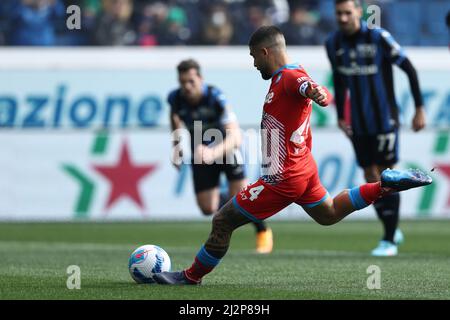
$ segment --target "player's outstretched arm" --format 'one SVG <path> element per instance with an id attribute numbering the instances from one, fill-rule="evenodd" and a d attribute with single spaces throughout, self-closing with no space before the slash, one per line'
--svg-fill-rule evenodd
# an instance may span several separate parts
<path id="1" fill-rule="evenodd" d="M 332 95 L 331 94 L 326 87 L 313 83 L 311 81 L 309 82 L 308 83 L 308 87 L 306 91 L 306 96 L 321 106 L 327 106 L 331 103 L 332 99 Z"/>

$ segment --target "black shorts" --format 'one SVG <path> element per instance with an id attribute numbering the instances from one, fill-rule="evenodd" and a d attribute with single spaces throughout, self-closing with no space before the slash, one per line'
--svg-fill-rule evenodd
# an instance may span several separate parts
<path id="1" fill-rule="evenodd" d="M 243 164 L 213 164 L 209 165 L 205 164 L 192 164 L 194 187 L 195 193 L 218 187 L 220 183 L 220 176 L 223 171 L 225 173 L 228 181 L 233 181 L 245 179 L 245 172 Z"/>
<path id="2" fill-rule="evenodd" d="M 388 133 L 383 133 L 375 135 L 354 135 L 352 138 L 352 142 L 355 152 L 358 165 L 364 168 L 373 165 L 391 166 L 398 162 L 398 130 Z"/>

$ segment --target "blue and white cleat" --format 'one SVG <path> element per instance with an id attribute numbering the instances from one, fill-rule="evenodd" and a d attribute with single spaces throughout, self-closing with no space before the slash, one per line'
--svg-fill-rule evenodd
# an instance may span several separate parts
<path id="1" fill-rule="evenodd" d="M 395 256 L 398 254 L 398 250 L 397 245 L 390 242 L 389 241 L 381 240 L 377 248 L 373 249 L 371 253 L 372 256 L 381 257 Z"/>
<path id="2" fill-rule="evenodd" d="M 413 188 L 424 186 L 428 185 L 432 183 L 432 178 L 428 175 L 418 169 L 397 170 L 387 169 L 381 173 L 381 187 L 391 189 L 395 192 L 407 190 Z"/>
<path id="3" fill-rule="evenodd" d="M 400 229 L 396 229 L 394 236 L 394 242 L 397 246 L 403 243 L 404 241 L 404 236 L 401 230 Z"/>

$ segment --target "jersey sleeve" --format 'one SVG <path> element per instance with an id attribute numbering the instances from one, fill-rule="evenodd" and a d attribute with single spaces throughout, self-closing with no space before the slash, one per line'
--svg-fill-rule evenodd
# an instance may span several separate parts
<path id="1" fill-rule="evenodd" d="M 307 96 L 307 91 L 310 84 L 314 88 L 319 86 L 325 91 L 327 98 L 326 102 L 321 106 L 325 106 L 330 103 L 332 99 L 332 95 L 325 86 L 321 86 L 314 81 L 304 70 L 300 70 L 300 72 L 296 72 L 295 74 L 290 72 L 286 73 L 286 76 L 283 82 L 284 88 L 287 94 L 296 96 L 300 99 L 309 99 Z"/>
<path id="2" fill-rule="evenodd" d="M 222 125 L 226 125 L 237 121 L 237 118 L 234 112 L 228 102 L 224 94 L 217 88 L 213 88 L 212 90 L 212 94 L 221 112 L 219 121 Z"/>
<path id="3" fill-rule="evenodd" d="M 400 45 L 396 41 L 388 31 L 384 29 L 380 29 L 380 38 L 382 50 L 384 55 L 393 63 L 399 66 L 406 58 L 406 54 Z"/>
<path id="4" fill-rule="evenodd" d="M 313 85 L 317 85 L 309 76 L 305 71 L 301 70 L 301 71 L 297 73 L 289 72 L 283 73 L 283 78 L 284 76 L 283 83 L 284 89 L 287 94 L 290 95 L 296 96 L 300 98 L 307 98 L 306 93 L 309 83 Z"/>

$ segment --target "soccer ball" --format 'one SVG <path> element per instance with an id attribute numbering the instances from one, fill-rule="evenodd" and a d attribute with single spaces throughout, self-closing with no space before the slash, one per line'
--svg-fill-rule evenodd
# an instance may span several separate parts
<path id="1" fill-rule="evenodd" d="M 155 245 L 144 245 L 137 248 L 130 256 L 128 265 L 130 274 L 133 279 L 138 283 L 154 283 L 154 280 L 152 278 L 153 274 L 161 272 L 170 271 L 171 263 L 169 255 L 161 248 Z"/>

